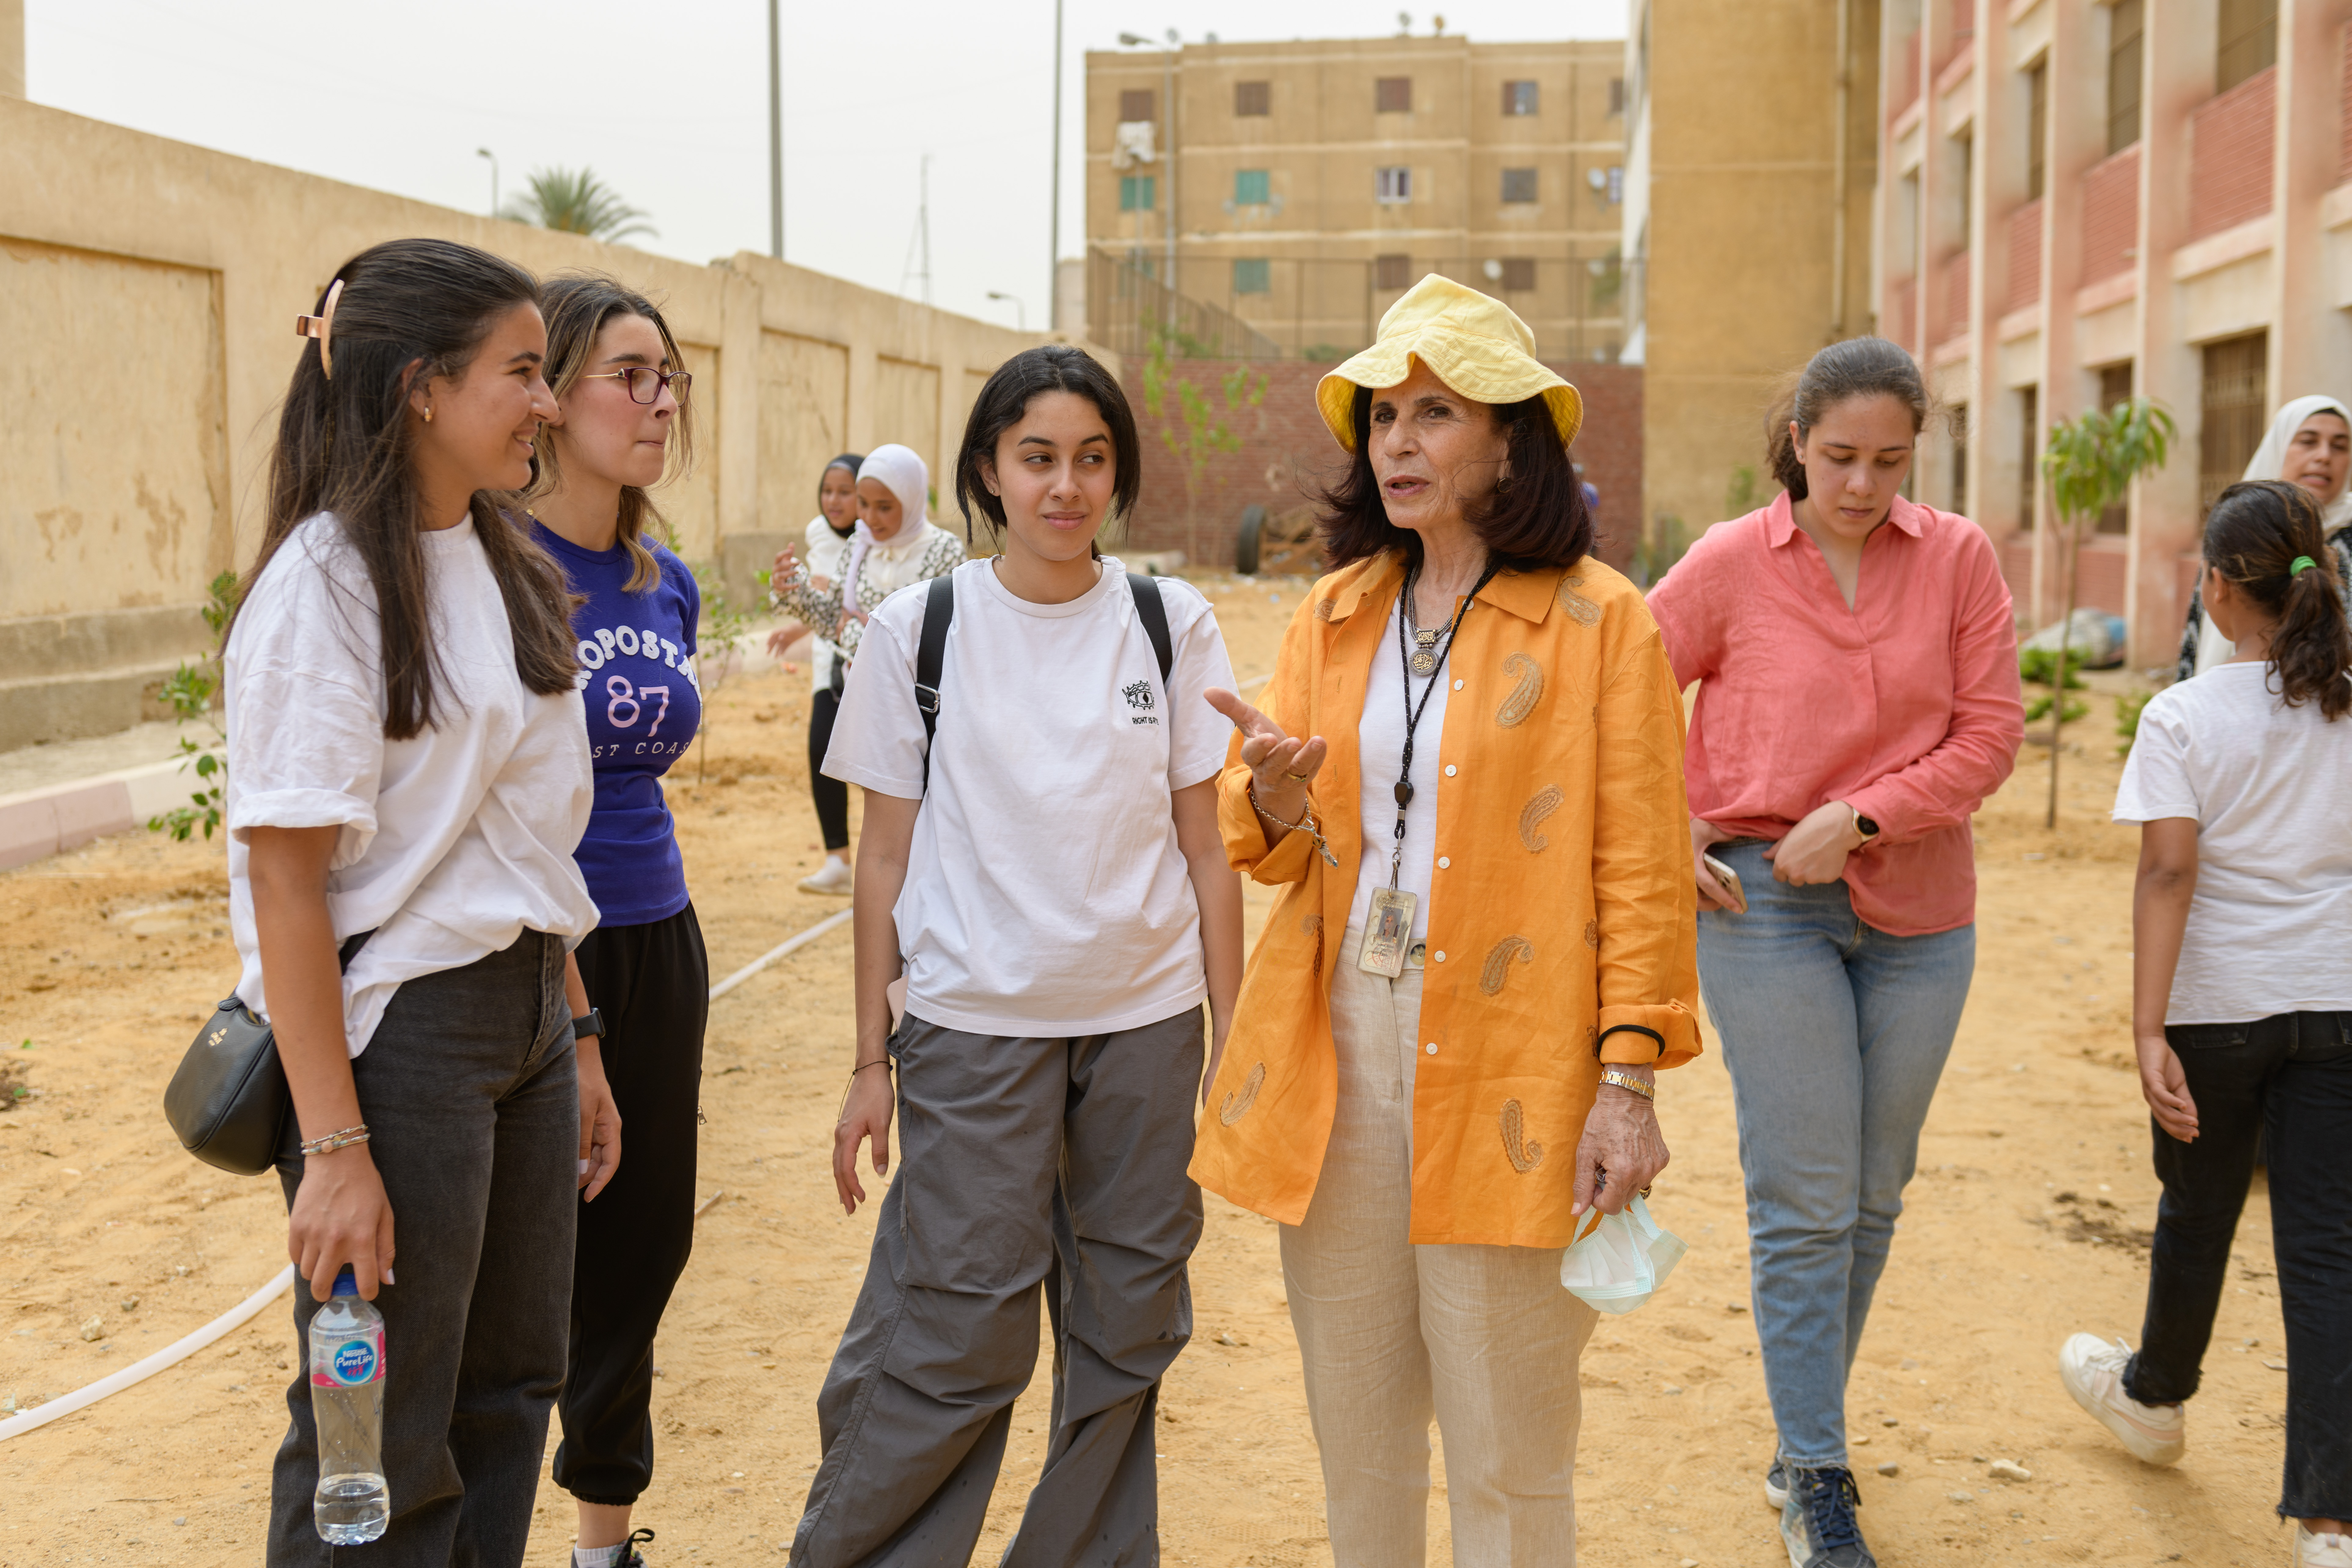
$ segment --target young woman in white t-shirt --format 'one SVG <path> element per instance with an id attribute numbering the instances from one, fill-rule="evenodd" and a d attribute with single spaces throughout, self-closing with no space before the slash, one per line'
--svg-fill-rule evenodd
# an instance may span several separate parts
<path id="1" fill-rule="evenodd" d="M 260 554 L 243 591 L 224 649 L 231 917 L 243 970 L 236 995 L 271 1023 L 295 1110 L 278 1165 L 289 1211 L 288 1251 L 309 1283 L 294 1295 L 297 1343 L 344 1268 L 386 1319 L 383 1454 L 390 1521 L 373 1553 L 402 1563 L 520 1564 L 528 1537 L 551 1404 L 563 1375 L 577 1189 L 618 1161 L 610 1098 L 576 1083 L 568 951 L 599 919 L 572 856 L 591 813 L 591 770 L 563 576 L 492 499 L 528 484 L 541 421 L 553 417 L 536 280 L 514 264 L 462 244 L 412 238 L 374 246 L 341 266 L 319 305 L 282 407 Z M 307 1363 L 287 1385 L 289 1424 L 275 1460 L 267 1559 L 273 1568 L 326 1563 L 334 1553 L 312 1521 L 320 1464 Z"/>
<path id="2" fill-rule="evenodd" d="M 926 626 L 945 606 L 937 584 L 910 585 L 880 604 L 865 625 L 825 767 L 867 792 L 855 889 L 856 1047 L 833 1164 L 845 1211 L 866 1196 L 854 1166 L 862 1142 L 883 1173 L 894 1111 L 900 1113 L 902 1168 L 884 1198 L 866 1279 L 818 1400 L 824 1452 L 792 1555 L 813 1568 L 964 1562 L 977 1542 L 1019 1394 L 1034 1371 L 1041 1284 L 1056 1329 L 1051 1446 L 1006 1561 L 1029 1567 L 1157 1560 L 1154 1421 L 1160 1381 L 1191 1333 L 1187 1262 L 1202 1229 L 1200 1193 L 1186 1174 L 1203 1066 L 1202 1000 L 1221 1048 L 1242 972 L 1241 893 L 1219 837 L 1214 791 L 1226 731 L 1202 694 L 1231 684 L 1230 664 L 1206 599 L 1176 579 L 1137 584 L 1094 541 L 1137 497 L 1140 446 L 1118 381 L 1079 349 L 1051 345 L 1015 355 L 982 388 L 964 435 L 956 483 L 968 520 L 976 507 L 1003 552 L 954 570 L 931 738 L 915 689 Z M 1164 671 L 1143 594 L 1164 614 L 1169 658 Z M 893 1030 L 888 990 L 904 973 L 905 1017 Z"/>
<path id="3" fill-rule="evenodd" d="M 2196 1392 L 2260 1138 L 2263 1139 L 2288 1369 L 2282 1516 L 2296 1520 L 2295 1562 L 2304 1568 L 2352 1568 L 2352 641 L 2319 507 L 2296 485 L 2271 481 L 2233 484 L 2218 499 L 2206 524 L 2201 601 L 2217 631 L 2236 645 L 2231 660 L 2156 696 L 2143 712 L 2113 816 L 2144 830 L 2134 907 L 2134 1029 L 2143 1094 L 2152 1110 L 2156 1171 L 2162 1183 L 2141 1349 L 2078 1332 L 2062 1351 L 2062 1376 L 2071 1394 L 2144 1462 L 2168 1466 L 2184 1453 L 2183 1403 Z"/>

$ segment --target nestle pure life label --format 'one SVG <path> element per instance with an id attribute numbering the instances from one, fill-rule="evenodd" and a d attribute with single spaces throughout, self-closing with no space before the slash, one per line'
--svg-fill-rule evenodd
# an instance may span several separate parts
<path id="1" fill-rule="evenodd" d="M 313 1347 L 310 1380 L 315 1387 L 352 1387 L 381 1381 L 384 1374 L 382 1327 L 373 1325 L 331 1344 Z"/>

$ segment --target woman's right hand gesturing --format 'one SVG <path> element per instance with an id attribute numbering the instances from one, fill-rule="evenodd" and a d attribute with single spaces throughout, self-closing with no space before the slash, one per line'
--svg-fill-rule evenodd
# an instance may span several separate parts
<path id="1" fill-rule="evenodd" d="M 1208 703 L 1234 724 L 1243 735 L 1242 761 L 1252 769 L 1254 795 L 1260 808 L 1282 821 L 1295 824 L 1303 819 L 1308 798 L 1308 787 L 1328 755 L 1328 745 L 1321 737 L 1296 738 L 1288 736 L 1273 720 L 1230 691 L 1213 689 L 1204 693 Z"/>

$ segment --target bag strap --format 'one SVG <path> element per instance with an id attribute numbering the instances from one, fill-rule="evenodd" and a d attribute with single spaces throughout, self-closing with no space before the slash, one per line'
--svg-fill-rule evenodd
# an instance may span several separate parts
<path id="1" fill-rule="evenodd" d="M 942 678 L 946 641 L 954 613 L 954 591 L 951 572 L 931 578 L 928 585 L 925 615 L 917 651 L 914 687 L 916 703 L 921 715 L 925 734 L 924 774 L 927 793 L 929 752 L 935 737 L 940 700 L 940 683 Z"/>
<path id="2" fill-rule="evenodd" d="M 1158 578 L 1145 574 L 1129 573 L 1128 576 L 1139 619 L 1155 653 L 1164 692 L 1172 669 L 1173 653 L 1169 622 Z"/>

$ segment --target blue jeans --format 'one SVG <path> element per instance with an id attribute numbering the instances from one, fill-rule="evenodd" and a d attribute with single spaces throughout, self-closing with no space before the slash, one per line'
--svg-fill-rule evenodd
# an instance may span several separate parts
<path id="1" fill-rule="evenodd" d="M 1717 845 L 1712 852 L 1738 873 L 1750 907 L 1745 915 L 1706 910 L 1699 916 L 1698 953 L 1703 994 L 1734 1088 L 1750 1234 L 1753 1304 L 1782 1459 L 1801 1468 L 1847 1465 L 1843 1390 L 1916 1158 L 1917 1139 L 1958 1026 L 1974 966 L 1973 926 L 1925 936 L 1895 937 L 1861 922 L 1843 883 L 1797 888 L 1775 881 L 1760 843 Z"/>

